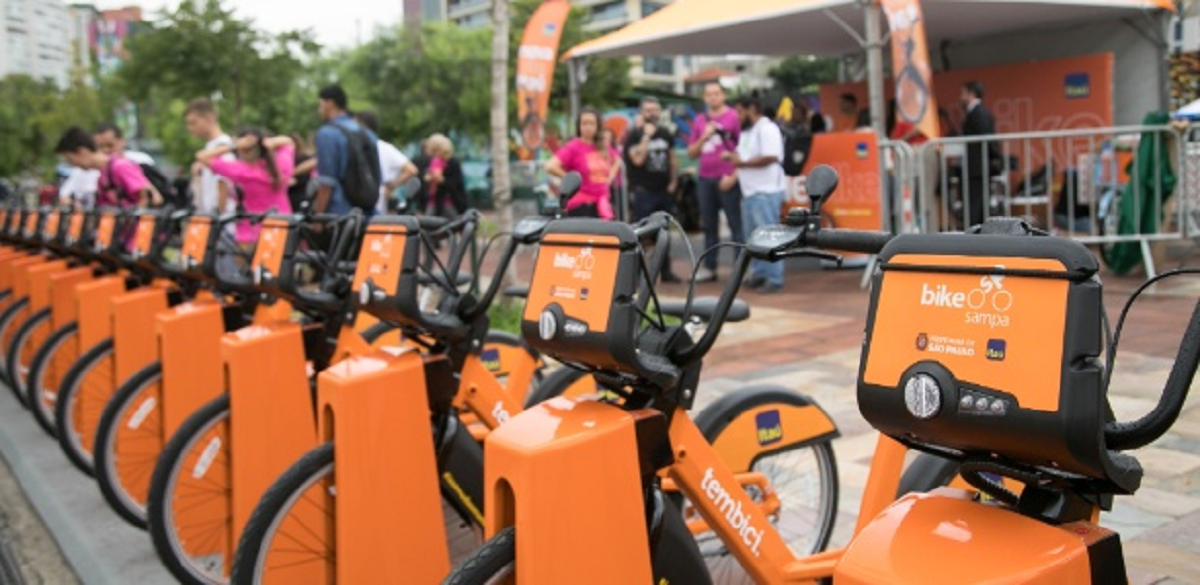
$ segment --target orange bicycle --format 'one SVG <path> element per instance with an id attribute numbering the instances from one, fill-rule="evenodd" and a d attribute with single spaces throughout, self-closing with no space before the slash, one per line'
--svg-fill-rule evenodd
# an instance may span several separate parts
<path id="1" fill-rule="evenodd" d="M 790 391 L 752 393 L 723 399 L 745 405 L 733 418 L 712 423 L 687 413 L 696 397 L 703 356 L 711 349 L 732 310 L 751 257 L 773 261 L 796 256 L 832 257 L 816 248 L 864 252 L 877 251 L 891 236 L 879 233 L 820 229 L 820 203 L 836 189 L 837 176 L 823 166 L 808 176 L 814 211 L 794 209 L 787 225 L 760 228 L 750 237 L 720 298 L 703 304 L 710 313 L 710 326 L 696 339 L 641 308 L 646 299 L 637 293 L 643 265 L 638 233 L 625 225 L 581 220 L 551 224 L 542 242 L 522 326 L 527 341 L 547 354 L 593 373 L 620 401 L 551 399 L 522 413 L 487 437 L 484 486 L 487 532 L 493 538 L 452 573 L 446 583 L 603 583 L 810 582 L 830 577 L 841 551 L 822 551 L 820 475 L 806 451 L 833 438 L 837 428 L 812 400 Z M 907 451 L 895 440 L 880 438 L 859 513 L 860 527 L 896 499 Z M 579 290 L 586 281 L 589 295 L 547 295 L 561 285 Z M 591 257 L 588 269 L 568 268 L 566 259 Z M 579 494 L 600 494 L 580 506 Z"/>

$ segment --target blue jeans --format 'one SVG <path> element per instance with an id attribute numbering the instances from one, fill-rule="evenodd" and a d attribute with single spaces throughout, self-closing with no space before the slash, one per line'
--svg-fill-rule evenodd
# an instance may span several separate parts
<path id="1" fill-rule="evenodd" d="M 730 228 L 733 242 L 744 243 L 742 211 L 742 195 L 739 187 L 735 185 L 730 191 L 722 192 L 719 186 L 720 179 L 699 178 L 697 188 L 697 195 L 700 211 L 700 219 L 705 235 L 705 252 L 720 243 L 720 214 L 723 209 Z M 718 263 L 718 252 L 705 256 L 704 265 L 711 270 L 716 270 Z"/>
<path id="2" fill-rule="evenodd" d="M 779 225 L 781 208 L 785 198 L 785 191 L 774 193 L 765 193 L 744 197 L 742 202 L 744 222 L 744 233 L 751 234 L 757 227 L 767 225 Z M 784 266 L 782 262 L 770 262 L 756 259 L 751 262 L 751 271 L 752 277 L 765 279 L 768 283 L 782 286 L 784 278 Z"/>

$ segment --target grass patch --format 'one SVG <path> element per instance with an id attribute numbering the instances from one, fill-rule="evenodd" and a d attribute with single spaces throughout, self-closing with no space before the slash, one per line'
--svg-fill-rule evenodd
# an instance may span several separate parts
<path id="1" fill-rule="evenodd" d="M 511 299 L 507 299 L 493 303 L 488 312 L 490 323 L 490 329 L 508 332 L 519 336 L 523 310 L 525 305 L 523 301 Z"/>

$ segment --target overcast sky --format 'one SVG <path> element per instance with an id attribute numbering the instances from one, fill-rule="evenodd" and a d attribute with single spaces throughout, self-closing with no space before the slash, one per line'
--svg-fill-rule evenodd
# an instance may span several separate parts
<path id="1" fill-rule="evenodd" d="M 375 26 L 389 26 L 400 22 L 403 0 L 247 0 L 226 4 L 234 7 L 235 13 L 255 20 L 261 28 L 274 32 L 295 29 L 312 29 L 316 34 L 319 42 L 327 46 L 353 46 L 359 37 L 360 26 L 362 41 L 369 40 Z M 147 19 L 153 19 L 160 9 L 178 4 L 178 0 L 104 0 L 98 3 L 101 9 L 117 8 L 128 5 L 141 5 Z"/>

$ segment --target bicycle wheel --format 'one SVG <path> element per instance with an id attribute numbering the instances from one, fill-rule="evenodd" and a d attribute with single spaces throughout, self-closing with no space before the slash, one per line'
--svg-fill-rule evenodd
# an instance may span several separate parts
<path id="1" fill-rule="evenodd" d="M 325 443 L 305 455 L 286 471 L 264 495 L 247 524 L 237 548 L 231 582 L 235 585 L 268 585 L 317 580 L 321 582 L 336 582 L 337 549 L 334 534 L 336 523 L 336 481 L 335 450 L 332 443 Z M 476 550 L 481 542 L 480 531 L 474 524 L 465 521 L 443 497 L 442 508 L 450 556 L 452 564 L 459 562 Z"/>
<path id="2" fill-rule="evenodd" d="M 32 358 L 46 336 L 44 330 L 50 326 L 51 309 L 45 308 L 31 314 L 17 329 L 5 351 L 6 363 L 10 364 L 8 382 L 11 388 L 21 396 L 24 403 L 29 406 L 26 384 L 30 370 Z"/>
<path id="3" fill-rule="evenodd" d="M 72 322 L 52 333 L 34 355 L 27 380 L 27 401 L 39 425 L 52 436 L 56 436 L 55 410 L 59 389 L 63 378 L 61 364 L 70 359 L 77 351 L 77 324 Z"/>
<path id="4" fill-rule="evenodd" d="M 799 557 L 811 555 L 824 550 L 832 533 L 838 504 L 838 478 L 835 458 L 831 443 L 832 435 L 822 435 L 809 440 L 763 446 L 755 435 L 757 426 L 734 425 L 730 422 L 782 407 L 816 407 L 810 400 L 788 389 L 769 386 L 755 386 L 740 390 L 713 403 L 697 415 L 695 421 L 711 445 L 732 444 L 748 445 L 755 450 L 748 466 L 744 463 L 730 469 L 736 473 L 759 473 L 765 478 L 767 487 L 778 497 L 779 508 L 768 513 L 769 520 L 795 555 Z M 704 531 L 694 534 L 714 582 L 724 585 L 754 582 L 714 532 Z M 700 520 L 696 509 L 680 495 L 684 517 L 688 520 Z M 758 502 L 765 496 L 763 488 L 751 482 L 744 489 Z"/>
<path id="5" fill-rule="evenodd" d="M 185 421 L 164 447 L 152 476 L 146 508 L 148 529 L 159 558 L 173 575 L 183 583 L 199 585 L 223 584 L 228 582 L 232 541 L 231 482 L 228 448 L 229 440 L 229 395 L 224 394 L 203 407 Z"/>
<path id="6" fill-rule="evenodd" d="M 516 551 L 515 528 L 510 526 L 502 530 L 462 563 L 456 567 L 448 577 L 443 581 L 443 585 L 493 585 L 515 582 L 516 568 L 515 555 Z"/>
<path id="7" fill-rule="evenodd" d="M 161 415 L 161 362 L 154 362 L 134 375 L 120 386 L 102 415 L 98 428 L 94 452 L 96 478 L 106 500 L 121 517 L 138 528 L 146 528 L 146 503 L 150 481 L 163 446 L 163 433 Z"/>
<path id="8" fill-rule="evenodd" d="M 763 474 L 779 499 L 782 508 L 768 517 L 793 552 L 799 557 L 817 553 L 824 549 L 832 532 L 836 509 L 838 487 L 835 461 L 831 443 L 825 441 L 811 445 L 761 456 L 754 462 L 749 471 Z M 723 584 L 753 584 L 754 580 L 749 576 L 715 533 L 707 531 L 695 535 L 714 583 Z M 698 516 L 689 503 L 685 503 L 684 510 L 685 518 L 692 519 Z M 747 491 L 758 500 L 764 495 L 756 486 L 747 486 Z"/>
<path id="9" fill-rule="evenodd" d="M 14 325 L 18 322 L 18 317 L 23 316 L 27 309 L 29 302 L 28 296 L 15 301 L 0 313 L 0 343 L 7 345 L 11 340 L 16 328 Z M 9 376 L 6 358 L 7 352 L 0 352 L 0 380 L 8 381 Z M 20 402 L 24 405 L 25 397 L 10 385 L 9 387 Z"/>
<path id="10" fill-rule="evenodd" d="M 504 387 L 515 397 L 519 396 L 526 398 L 532 395 L 544 380 L 544 367 L 536 369 L 527 388 L 517 389 L 507 387 L 509 374 L 523 365 L 519 361 L 528 360 L 536 364 L 540 357 L 537 352 L 524 343 L 520 337 L 505 331 L 489 330 L 485 338 L 485 343 L 483 351 L 484 361 L 495 375 L 498 382 Z"/>
<path id="11" fill-rule="evenodd" d="M 591 374 L 569 367 L 562 367 L 548 374 L 528 395 L 525 404 L 526 409 L 557 396 L 563 396 L 571 398 L 577 398 L 604 392 L 597 385 Z"/>
<path id="12" fill-rule="evenodd" d="M 60 386 L 55 407 L 55 421 L 59 443 L 67 457 L 75 466 L 88 475 L 94 475 L 93 460 L 93 450 L 96 428 L 113 391 L 113 342 L 111 338 L 101 342 L 83 354 L 67 371 Z"/>

